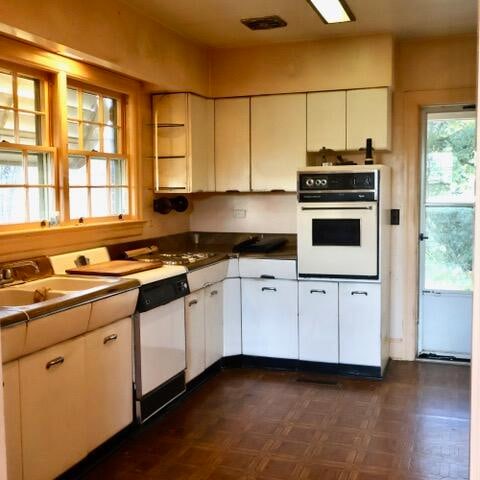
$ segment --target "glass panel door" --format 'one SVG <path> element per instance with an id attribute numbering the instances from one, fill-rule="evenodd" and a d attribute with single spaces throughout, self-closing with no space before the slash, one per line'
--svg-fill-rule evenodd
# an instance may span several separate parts
<path id="1" fill-rule="evenodd" d="M 471 328 L 472 274 L 475 166 L 474 162 L 476 129 L 475 111 L 465 110 L 461 107 L 456 107 L 424 110 L 423 180 L 421 212 L 420 267 L 419 356 L 469 358 L 470 354 Z"/>

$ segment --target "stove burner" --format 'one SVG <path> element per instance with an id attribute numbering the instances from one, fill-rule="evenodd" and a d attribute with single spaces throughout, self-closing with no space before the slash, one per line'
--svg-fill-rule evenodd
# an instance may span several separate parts
<path id="1" fill-rule="evenodd" d="M 190 252 L 184 253 L 159 253 L 154 253 L 143 255 L 136 257 L 136 260 L 143 262 L 155 262 L 160 261 L 167 265 L 187 265 L 210 258 L 217 254 L 210 252 L 202 252 L 194 253 Z"/>

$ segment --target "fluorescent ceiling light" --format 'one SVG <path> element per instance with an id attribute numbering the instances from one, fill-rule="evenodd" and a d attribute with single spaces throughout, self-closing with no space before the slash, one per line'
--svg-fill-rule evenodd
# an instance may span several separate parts
<path id="1" fill-rule="evenodd" d="M 355 21 L 355 17 L 344 0 L 307 0 L 320 17 L 324 23 L 341 23 Z"/>

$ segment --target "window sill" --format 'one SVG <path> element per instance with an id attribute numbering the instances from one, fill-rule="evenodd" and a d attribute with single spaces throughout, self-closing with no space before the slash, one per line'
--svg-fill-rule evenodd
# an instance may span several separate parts
<path id="1" fill-rule="evenodd" d="M 39 255 L 47 255 L 70 251 L 77 249 L 89 248 L 114 243 L 112 240 L 136 237 L 142 235 L 144 227 L 147 222 L 143 220 L 125 220 L 119 221 L 70 225 L 19 230 L 0 231 L 0 261 L 32 257 Z"/>

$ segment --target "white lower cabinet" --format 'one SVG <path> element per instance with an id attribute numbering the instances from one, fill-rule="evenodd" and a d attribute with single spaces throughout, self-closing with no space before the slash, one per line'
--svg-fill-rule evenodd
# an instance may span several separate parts
<path id="1" fill-rule="evenodd" d="M 381 285 L 370 283 L 340 283 L 339 288 L 339 355 L 340 363 L 345 364 L 373 366 L 381 367 Z"/>
<path id="2" fill-rule="evenodd" d="M 242 336 L 243 354 L 248 355 L 290 359 L 298 359 L 298 324 L 297 281 L 285 280 L 241 279 L 242 299 Z"/>
<path id="3" fill-rule="evenodd" d="M 223 283 L 223 357 L 238 355 L 242 354 L 242 346 L 241 333 L 242 329 L 241 322 L 241 287 L 239 278 L 226 278 Z"/>
<path id="4" fill-rule="evenodd" d="M 15 360 L 3 365 L 3 390 L 5 423 L 6 444 L 7 464 L 7 476 L 8 480 L 20 480 L 23 478 L 22 469 L 22 449 L 21 426 L 20 395 L 19 361 Z"/>
<path id="5" fill-rule="evenodd" d="M 217 361 L 222 358 L 223 354 L 223 282 L 219 282 L 205 288 L 205 367 L 207 368 Z"/>
<path id="6" fill-rule="evenodd" d="M 205 370 L 205 292 L 203 288 L 185 297 L 185 311 L 186 333 L 186 381 L 188 382 L 193 379 Z"/>
<path id="7" fill-rule="evenodd" d="M 86 391 L 85 372 L 85 337 L 78 337 L 22 358 L 19 362 L 20 377 L 23 471 L 24 478 L 30 480 L 48 480 L 54 478 L 87 455 Z"/>
<path id="8" fill-rule="evenodd" d="M 88 450 L 91 451 L 131 423 L 133 419 L 132 380 L 132 323 L 130 318 L 126 318 L 94 331 L 85 336 L 86 346 L 86 376 L 87 396 L 86 400 L 87 410 L 86 414 Z"/>
<path id="9" fill-rule="evenodd" d="M 339 336 L 338 313 L 338 283 L 326 282 L 303 281 L 299 283 L 299 358 L 303 360 L 320 362 L 339 363 Z"/>

